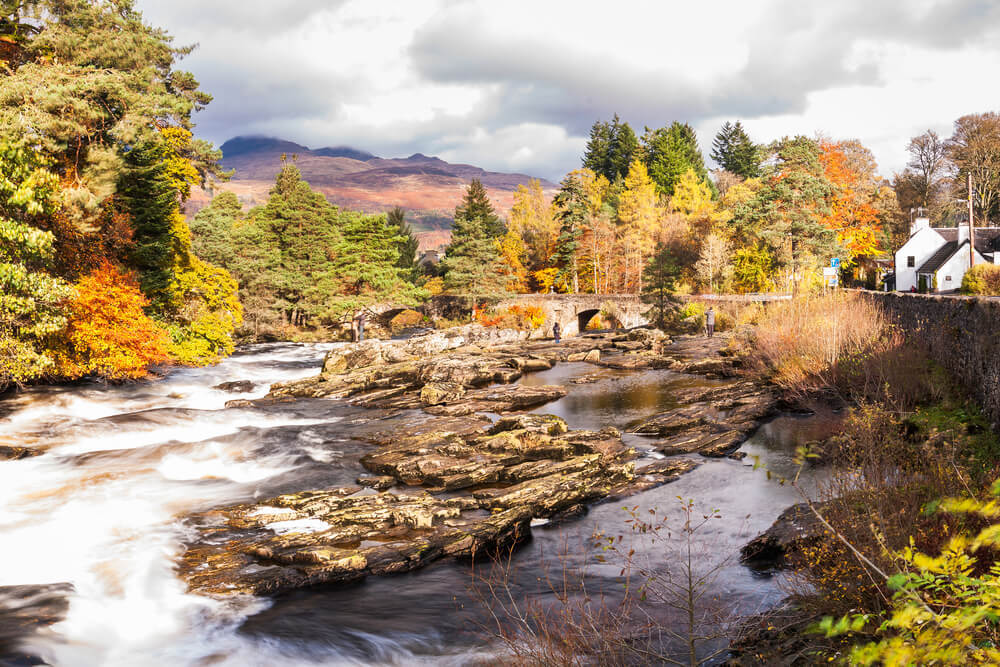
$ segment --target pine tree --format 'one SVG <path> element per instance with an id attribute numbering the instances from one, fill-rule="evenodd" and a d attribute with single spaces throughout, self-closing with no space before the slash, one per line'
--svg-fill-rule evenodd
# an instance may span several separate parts
<path id="1" fill-rule="evenodd" d="M 583 160 L 583 167 L 603 176 L 613 183 L 619 177 L 624 178 L 639 147 L 639 143 L 634 131 L 627 122 L 622 122 L 616 113 L 611 121 L 597 121 L 593 124 Z"/>
<path id="2" fill-rule="evenodd" d="M 752 142 L 742 126 L 741 122 L 737 120 L 734 125 L 726 121 L 713 141 L 712 159 L 723 168 L 744 178 L 754 178 L 760 176 L 761 167 L 758 147 Z"/>
<path id="3" fill-rule="evenodd" d="M 584 230 L 588 215 L 588 197 L 580 180 L 572 173 L 561 182 L 561 188 L 554 201 L 557 210 L 556 217 L 560 224 L 560 233 L 556 242 L 556 249 L 553 257 L 555 266 L 559 268 L 557 281 L 570 286 L 573 293 L 579 293 L 579 277 L 577 259 L 581 236 Z"/>
<path id="4" fill-rule="evenodd" d="M 405 211 L 398 206 L 391 209 L 387 215 L 387 224 L 391 227 L 396 229 L 396 234 L 402 238 L 398 246 L 399 258 L 397 266 L 411 273 L 416 269 L 418 242 L 405 218 Z"/>
<path id="5" fill-rule="evenodd" d="M 472 218 L 456 217 L 455 224 L 452 230 L 452 239 L 441 262 L 445 287 L 453 293 L 467 295 L 473 308 L 478 298 L 502 295 L 506 293 L 507 276 L 499 252 L 496 241 L 480 217 Z"/>
<path id="6" fill-rule="evenodd" d="M 647 127 L 642 139 L 642 155 L 650 176 L 656 184 L 658 192 L 666 196 L 672 196 L 676 184 L 682 175 L 691 168 L 701 180 L 709 182 L 707 173 L 694 129 L 689 124 L 676 122 L 667 127 L 653 130 Z"/>
<path id="7" fill-rule="evenodd" d="M 496 213 L 489 199 L 487 191 L 479 179 L 472 179 L 460 204 L 456 207 L 454 216 L 456 225 L 460 219 L 468 221 L 479 219 L 486 234 L 493 238 L 502 237 L 506 231 L 504 223 Z"/>
<path id="8" fill-rule="evenodd" d="M 643 275 L 642 297 L 645 302 L 653 306 L 652 316 L 658 328 L 664 329 L 665 317 L 674 288 L 674 284 L 679 273 L 679 268 L 668 246 L 661 241 L 656 246 L 646 265 Z"/>

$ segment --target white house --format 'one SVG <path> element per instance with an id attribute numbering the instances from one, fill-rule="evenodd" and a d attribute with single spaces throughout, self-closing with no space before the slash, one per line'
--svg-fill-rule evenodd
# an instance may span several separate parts
<path id="1" fill-rule="evenodd" d="M 931 228 L 928 218 L 916 218 L 912 224 L 910 238 L 895 254 L 895 288 L 900 291 L 918 291 L 922 288 L 929 292 L 951 292 L 959 289 L 964 275 L 970 266 L 969 225 L 960 223 L 958 227 Z M 1000 263 L 1000 227 L 976 227 L 975 232 L 975 263 Z"/>

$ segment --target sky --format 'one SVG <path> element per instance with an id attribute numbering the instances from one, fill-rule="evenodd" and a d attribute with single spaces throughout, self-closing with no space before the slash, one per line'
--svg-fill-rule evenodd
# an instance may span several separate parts
<path id="1" fill-rule="evenodd" d="M 617 114 L 638 132 L 680 120 L 694 126 L 707 160 L 714 135 L 725 120 L 741 119 L 752 139 L 762 144 L 786 135 L 821 133 L 831 139 L 858 139 L 872 150 L 886 177 L 905 167 L 908 139 L 930 128 L 947 137 L 958 116 L 1000 108 L 995 80 L 1000 69 L 1000 2 L 989 0 L 745 0 L 543 1 L 391 0 L 137 0 L 147 22 L 167 30 L 179 45 L 199 45 L 178 67 L 193 72 L 215 101 L 196 116 L 198 135 L 219 144 L 236 135 L 276 136 L 314 148 L 344 144 L 390 158 L 419 152 L 498 171 L 514 171 L 556 180 L 579 165 L 591 124 Z"/>

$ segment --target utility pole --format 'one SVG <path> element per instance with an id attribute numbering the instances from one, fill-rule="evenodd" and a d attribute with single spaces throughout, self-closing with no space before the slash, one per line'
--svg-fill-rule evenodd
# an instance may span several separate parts
<path id="1" fill-rule="evenodd" d="M 975 262 L 975 249 L 974 245 L 975 241 L 973 218 L 973 196 L 972 177 L 971 172 L 967 175 L 968 197 L 969 233 L 970 253 L 970 268 L 974 266 Z"/>

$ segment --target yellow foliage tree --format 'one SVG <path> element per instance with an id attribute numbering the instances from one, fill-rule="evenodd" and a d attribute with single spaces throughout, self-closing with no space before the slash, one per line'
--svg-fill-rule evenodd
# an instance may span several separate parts
<path id="1" fill-rule="evenodd" d="M 522 184 L 516 190 L 508 224 L 508 229 L 516 234 L 523 242 L 526 252 L 523 256 L 529 270 L 539 270 L 547 267 L 554 252 L 559 232 L 559 223 L 555 220 L 551 204 L 546 197 L 539 180 L 533 178 L 527 187 Z"/>
<path id="2" fill-rule="evenodd" d="M 498 252 L 507 272 L 506 290 L 517 293 L 526 293 L 528 289 L 528 273 L 523 262 L 527 254 L 526 246 L 520 235 L 512 228 L 508 228 L 507 233 L 496 242 Z"/>
<path id="3" fill-rule="evenodd" d="M 638 292 L 641 288 L 641 276 L 643 265 L 654 247 L 659 220 L 663 212 L 658 203 L 655 183 L 650 179 L 646 166 L 639 159 L 632 163 L 624 183 L 624 189 L 619 199 L 618 217 L 621 224 L 619 230 L 619 240 L 622 256 L 624 260 L 622 289 L 626 290 L 633 289 Z"/>

